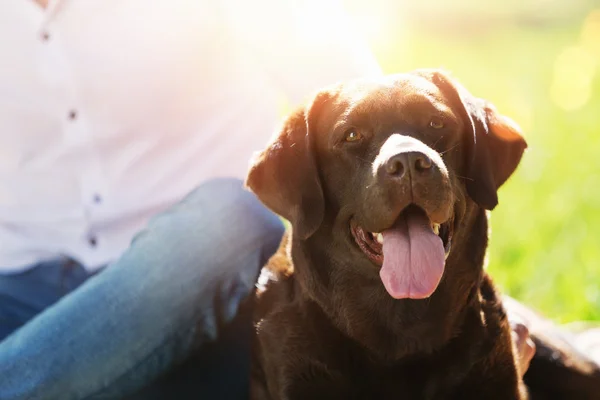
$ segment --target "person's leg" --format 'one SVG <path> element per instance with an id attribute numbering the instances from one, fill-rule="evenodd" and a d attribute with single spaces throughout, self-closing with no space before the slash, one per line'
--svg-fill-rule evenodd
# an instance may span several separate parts
<path id="1" fill-rule="evenodd" d="M 253 194 L 243 190 L 241 180 L 223 179 L 204 184 L 175 207 L 154 218 L 145 230 L 138 234 L 125 254 L 117 261 L 0 343 L 0 399 L 74 399 L 117 398 L 136 390 L 185 357 L 193 347 L 216 339 L 222 326 L 233 319 L 240 303 L 252 290 L 260 267 L 276 249 L 283 233 L 283 226 L 280 220 L 261 205 Z"/>
<path id="2" fill-rule="evenodd" d="M 163 400 L 167 399 L 188 400 L 210 399 L 227 400 L 242 400 L 249 399 L 249 392 L 251 369 L 251 358 L 254 327 L 252 323 L 253 302 L 248 301 L 243 303 L 233 321 L 220 331 L 219 338 L 216 342 L 209 343 L 193 353 L 186 361 L 133 395 L 121 400 Z"/>
<path id="3" fill-rule="evenodd" d="M 89 274 L 76 262 L 67 257 L 40 263 L 29 268 L 23 272 L 0 275 L 0 342 L 13 332 L 25 324 L 35 316 L 73 290 L 88 278 Z"/>

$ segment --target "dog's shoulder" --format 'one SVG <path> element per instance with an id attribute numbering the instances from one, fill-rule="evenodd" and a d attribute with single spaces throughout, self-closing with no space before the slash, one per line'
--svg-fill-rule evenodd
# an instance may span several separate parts
<path id="1" fill-rule="evenodd" d="M 278 249 L 271 257 L 266 264 L 261 270 L 257 283 L 256 295 L 256 303 L 254 315 L 255 324 L 274 312 L 276 308 L 284 306 L 290 303 L 294 295 L 294 269 L 289 250 L 289 231 L 286 231 Z"/>
<path id="2" fill-rule="evenodd" d="M 475 361 L 459 391 L 466 398 L 472 398 L 472 396 L 460 391 L 467 390 L 469 394 L 473 393 L 477 396 L 489 392 L 489 398 L 503 398 L 526 399 L 528 395 L 523 382 L 519 379 L 518 366 L 516 362 L 516 352 L 511 335 L 511 330 L 507 315 L 500 296 L 488 274 L 484 274 L 479 289 L 478 301 L 479 305 L 479 316 L 472 319 L 473 325 L 477 319 L 477 325 L 481 326 L 482 331 L 478 335 L 481 339 L 478 351 L 485 356 Z M 512 383 L 506 386 L 507 381 Z"/>

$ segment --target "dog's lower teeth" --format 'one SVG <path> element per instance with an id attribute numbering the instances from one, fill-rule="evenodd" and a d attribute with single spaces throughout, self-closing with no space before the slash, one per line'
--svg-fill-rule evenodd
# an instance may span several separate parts
<path id="1" fill-rule="evenodd" d="M 374 236 L 378 243 L 383 244 L 383 234 L 381 233 L 376 233 L 378 234 L 374 234 L 376 235 Z"/>
<path id="2" fill-rule="evenodd" d="M 441 224 L 437 224 L 436 223 L 432 224 L 432 229 L 436 235 L 439 235 L 440 225 Z"/>

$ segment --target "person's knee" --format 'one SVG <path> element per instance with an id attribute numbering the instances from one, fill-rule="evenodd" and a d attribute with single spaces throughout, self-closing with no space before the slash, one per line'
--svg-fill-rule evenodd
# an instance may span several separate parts
<path id="1" fill-rule="evenodd" d="M 237 270 L 247 268 L 251 258 L 256 258 L 255 264 L 264 263 L 277 249 L 283 234 L 284 228 L 281 219 L 262 205 L 254 194 L 245 189 L 240 179 L 214 179 L 199 186 L 177 205 L 152 221 L 149 226 L 150 235 L 154 237 L 162 248 L 169 247 L 174 258 L 186 264 L 197 262 L 198 266 L 213 266 L 210 270 L 217 274 L 229 275 Z M 255 269 L 257 273 L 260 265 L 256 265 Z"/>
<path id="2" fill-rule="evenodd" d="M 281 219 L 269 210 L 259 201 L 255 195 L 245 188 L 242 181 L 236 178 L 219 178 L 205 182 L 187 196 L 183 202 L 194 209 L 205 221 L 206 228 L 212 228 L 215 240 L 225 239 L 226 244 L 242 240 L 246 237 L 265 245 L 267 250 L 275 251 L 282 237 L 284 228 Z"/>
<path id="3" fill-rule="evenodd" d="M 212 307 L 222 308 L 220 312 L 224 322 L 230 321 L 236 314 L 239 304 L 251 291 L 255 284 L 260 269 L 278 248 L 284 232 L 284 226 L 280 218 L 262 205 L 255 195 L 244 188 L 241 180 L 231 179 L 216 179 L 208 182 L 200 186 L 183 201 L 185 210 L 176 220 L 185 215 L 185 224 L 188 225 L 186 242 L 192 254 L 198 259 L 197 272 L 202 275 L 202 286 L 215 292 L 215 296 L 210 296 L 211 301 L 222 299 Z M 210 315 L 205 322 L 205 328 L 209 325 Z"/>
<path id="4" fill-rule="evenodd" d="M 215 178 L 204 182 L 198 186 L 193 190 L 182 200 L 181 204 L 189 204 L 200 203 L 205 205 L 207 201 L 220 201 L 229 202 L 236 199 L 245 192 L 247 191 L 244 187 L 243 181 L 237 178 Z"/>
<path id="5" fill-rule="evenodd" d="M 221 322 L 229 322 L 236 314 L 240 304 L 252 291 L 261 268 L 278 247 L 284 230 L 281 219 L 265 208 L 255 196 L 244 188 L 240 179 L 217 179 L 201 185 L 178 204 L 153 219 L 148 226 L 135 240 L 130 248 L 107 272 L 119 275 L 119 281 L 143 282 L 144 292 L 152 293 L 144 300 L 150 303 L 164 314 L 171 314 L 175 326 L 184 325 L 192 321 L 199 321 L 203 334 L 210 338 L 215 338 Z"/>

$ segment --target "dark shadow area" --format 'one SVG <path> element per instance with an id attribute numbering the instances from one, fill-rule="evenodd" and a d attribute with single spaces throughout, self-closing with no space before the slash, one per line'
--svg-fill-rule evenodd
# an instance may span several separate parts
<path id="1" fill-rule="evenodd" d="M 183 364 L 151 384 L 136 394 L 123 400 L 167 400 L 174 399 L 181 400 L 196 399 L 243 400 L 248 398 L 250 355 L 252 339 L 252 302 L 246 302 L 234 320 L 221 331 L 220 338 L 217 342 L 207 344 L 199 351 L 195 353 Z"/>

